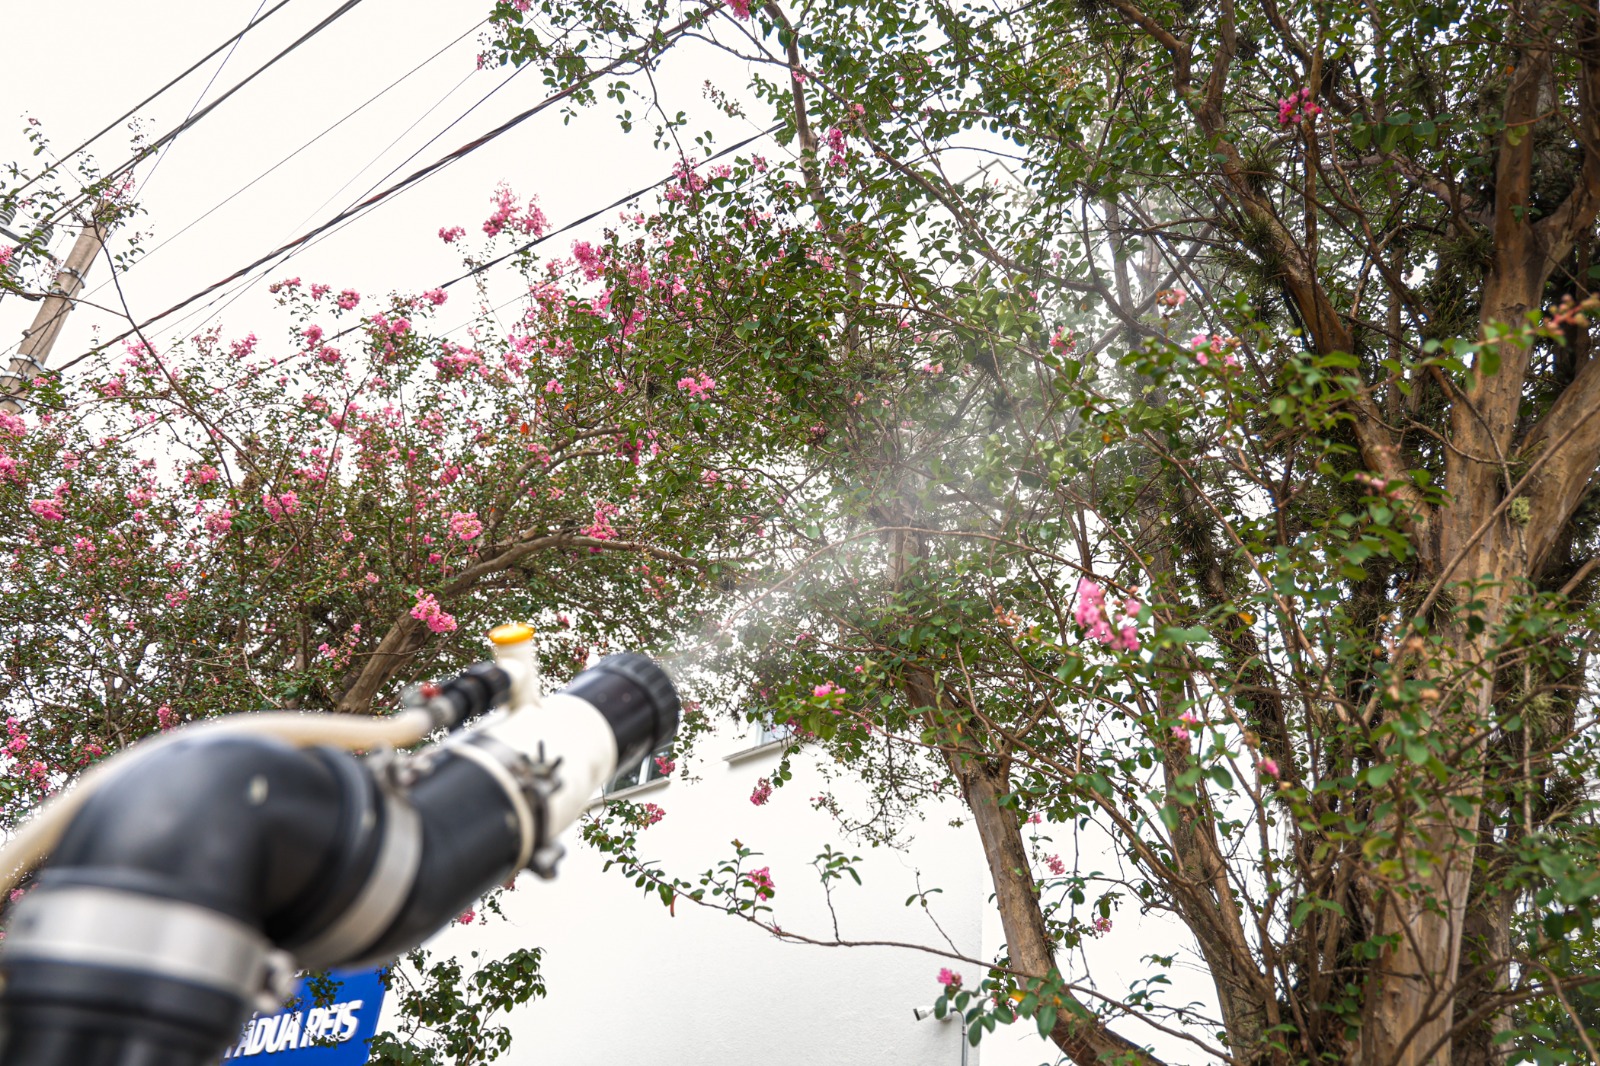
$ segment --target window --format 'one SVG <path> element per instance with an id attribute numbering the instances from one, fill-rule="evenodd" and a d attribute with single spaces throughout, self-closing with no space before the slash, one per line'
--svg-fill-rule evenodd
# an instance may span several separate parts
<path id="1" fill-rule="evenodd" d="M 657 760 L 670 762 L 673 756 L 673 747 L 670 743 L 650 753 L 638 762 L 619 767 L 618 772 L 603 788 L 602 795 L 609 795 L 665 778 L 667 774 L 663 772 Z"/>
<path id="2" fill-rule="evenodd" d="M 772 722 L 769 717 L 761 722 L 756 746 L 762 746 L 790 739 L 794 734 L 793 726 L 786 724 L 779 725 Z"/>

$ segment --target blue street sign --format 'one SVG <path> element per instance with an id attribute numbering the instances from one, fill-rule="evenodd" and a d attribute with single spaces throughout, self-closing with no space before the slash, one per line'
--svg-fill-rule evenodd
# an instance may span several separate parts
<path id="1" fill-rule="evenodd" d="M 254 1066 L 361 1066 L 368 1061 L 369 1041 L 376 1031 L 385 991 L 377 970 L 348 972 L 336 971 L 329 975 L 336 987 L 332 999 L 322 1006 L 304 978 L 288 1008 L 273 1014 L 256 1013 L 243 1027 L 238 1043 L 225 1054 L 224 1061 L 240 1060 Z"/>

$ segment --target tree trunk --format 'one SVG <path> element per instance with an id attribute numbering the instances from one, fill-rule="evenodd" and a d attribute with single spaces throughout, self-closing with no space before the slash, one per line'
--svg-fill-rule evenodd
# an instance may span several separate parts
<path id="1" fill-rule="evenodd" d="M 1044 978 L 1055 972 L 1054 954 L 1033 880 L 1022 832 L 1015 811 L 1001 806 L 999 800 L 1008 790 L 1007 771 L 992 761 L 974 759 L 955 768 L 979 833 L 995 892 L 1012 968 L 1031 977 Z M 1132 1066 L 1161 1066 L 1160 1061 L 1144 1053 L 1136 1044 L 1107 1029 L 1075 996 L 1062 991 L 1063 1007 L 1050 1034 L 1052 1041 L 1078 1066 L 1098 1066 L 1107 1059 Z"/>

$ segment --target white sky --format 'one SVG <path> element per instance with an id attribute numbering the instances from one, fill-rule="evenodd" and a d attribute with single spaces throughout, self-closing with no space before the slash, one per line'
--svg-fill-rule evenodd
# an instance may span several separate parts
<path id="1" fill-rule="evenodd" d="M 554 228 L 666 175 L 673 158 L 653 148 L 649 117 L 624 135 L 609 100 L 565 125 L 555 106 L 293 257 L 216 314 L 226 339 L 255 331 L 264 342 L 284 336 L 265 284 L 290 275 L 373 293 L 423 290 L 462 273 L 461 254 L 437 239 L 440 226 L 463 225 L 476 249 L 494 186 L 504 179 L 521 195 L 535 193 Z M 153 233 L 147 249 L 173 235 L 391 82 L 482 20 L 491 8 L 487 0 L 365 0 L 175 140 L 161 161 L 141 164 L 137 197 L 148 213 L 135 224 Z M 334 215 L 510 75 L 502 68 L 475 71 L 480 34 L 472 33 L 348 122 L 138 265 L 123 278 L 129 305 L 140 319 L 155 314 Z M 160 5 L 84 0 L 65 17 L 58 5 L 7 3 L 7 89 L 0 101 L 0 158 L 23 161 L 30 175 L 43 167 L 21 135 L 24 113 L 40 119 L 55 151 L 69 150 L 247 24 L 262 0 L 164 0 Z M 697 53 L 670 56 L 655 79 L 669 111 L 683 110 L 696 119 L 686 134 L 714 125 L 723 146 L 749 135 L 766 114 L 753 110 L 754 122 L 735 122 L 718 115 L 702 97 L 703 80 L 716 75 L 720 87 L 736 91 L 746 80 L 740 64 L 700 46 Z M 339 0 L 294 0 L 241 40 L 205 99 L 210 102 L 336 8 Z M 461 146 L 546 96 L 539 72 L 529 69 L 403 167 L 385 185 Z M 225 51 L 140 113 L 152 139 L 180 123 L 226 55 Z M 80 306 L 56 346 L 49 363 L 56 367 L 88 348 L 96 323 L 111 337 L 123 328 L 113 315 Z M 0 352 L 12 350 L 39 306 L 12 297 L 0 302 Z M 119 128 L 91 147 L 106 171 L 131 155 L 129 132 Z M 439 321 L 451 327 L 471 316 L 471 289 L 458 285 Z M 192 309 L 162 323 L 151 340 L 194 333 L 215 308 L 176 324 Z M 564 254 L 573 240 L 593 235 L 614 213 L 543 248 L 548 255 Z M 497 302 L 515 295 L 514 270 L 506 265 L 492 275 Z M 73 236 L 59 228 L 51 250 L 64 259 Z M 89 290 L 108 280 L 103 258 L 90 272 Z M 88 299 L 116 306 L 116 292 L 107 286 Z"/>

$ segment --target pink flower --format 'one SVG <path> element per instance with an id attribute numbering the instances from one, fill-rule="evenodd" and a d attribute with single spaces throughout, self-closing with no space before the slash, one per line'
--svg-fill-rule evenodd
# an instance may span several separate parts
<path id="1" fill-rule="evenodd" d="M 426 300 L 433 306 L 439 306 L 444 304 L 448 298 L 447 292 L 441 288 L 436 288 L 424 292 L 421 297 Z"/>
<path id="2" fill-rule="evenodd" d="M 467 909 L 456 918 L 456 922 L 464 925 L 471 924 L 475 921 L 476 915 L 475 910 L 471 909 Z"/>
<path id="3" fill-rule="evenodd" d="M 433 633 L 440 634 L 454 631 L 457 627 L 457 621 L 442 609 L 435 597 L 419 588 L 416 593 L 416 602 L 410 612 L 411 617 L 424 622 Z"/>
<path id="4" fill-rule="evenodd" d="M 642 827 L 648 827 L 658 823 L 664 818 L 666 812 L 659 806 L 653 803 L 640 804 L 639 821 Z"/>
<path id="5" fill-rule="evenodd" d="M 218 511 L 205 517 L 203 525 L 214 539 L 224 536 L 231 530 L 231 522 L 235 514 L 225 506 Z"/>
<path id="6" fill-rule="evenodd" d="M 162 731 L 170 730 L 180 723 L 178 717 L 170 705 L 163 704 L 157 708 L 157 719 L 159 727 Z"/>
<path id="7" fill-rule="evenodd" d="M 828 698 L 836 695 L 841 696 L 845 695 L 846 691 L 844 688 L 837 686 L 832 682 L 826 682 L 814 687 L 813 694 L 813 698 Z"/>
<path id="8" fill-rule="evenodd" d="M 717 381 L 702 371 L 695 376 L 687 376 L 677 381 L 676 385 L 678 389 L 689 393 L 691 399 L 700 400 L 709 397 L 717 385 Z"/>
<path id="9" fill-rule="evenodd" d="M 829 167 L 835 169 L 843 169 L 847 163 L 847 139 L 843 130 L 838 127 L 831 127 L 823 139 L 830 150 Z"/>
<path id="10" fill-rule="evenodd" d="M 63 521 L 65 517 L 59 507 L 59 499 L 36 499 L 30 502 L 30 509 L 32 513 L 45 521 Z"/>
<path id="11" fill-rule="evenodd" d="M 750 797 L 751 804 L 758 806 L 766 805 L 773 792 L 773 787 L 768 778 L 763 777 L 759 779 L 757 784 Z"/>
<path id="12" fill-rule="evenodd" d="M 1142 644 L 1135 625 L 1135 615 L 1142 606 L 1137 599 L 1129 597 L 1123 605 L 1123 617 L 1114 629 L 1111 614 L 1106 606 L 1104 590 L 1092 579 L 1085 577 L 1079 581 L 1074 617 L 1078 624 L 1086 630 L 1086 637 L 1109 647 L 1115 651 L 1137 652 Z"/>
<path id="13" fill-rule="evenodd" d="M 0 431 L 19 438 L 25 435 L 27 431 L 26 424 L 21 418 L 6 411 L 0 409 Z"/>
<path id="14" fill-rule="evenodd" d="M 359 293 L 354 290 L 347 289 L 341 291 L 339 295 L 336 299 L 337 306 L 345 310 L 350 310 L 355 308 L 359 304 L 361 297 Z"/>
<path id="15" fill-rule="evenodd" d="M 617 505 L 602 501 L 595 504 L 593 524 L 581 531 L 584 535 L 600 540 L 611 540 L 616 538 L 617 534 L 610 520 L 621 510 Z M 598 551 L 597 547 L 591 551 Z"/>
<path id="16" fill-rule="evenodd" d="M 440 239 L 448 244 L 453 244 L 466 234 L 463 227 L 456 226 L 447 228 L 441 227 L 438 232 Z"/>
<path id="17" fill-rule="evenodd" d="M 675 760 L 665 757 L 655 757 L 654 762 L 659 772 L 664 776 L 670 775 L 675 769 Z"/>
<path id="18" fill-rule="evenodd" d="M 771 877 L 769 866 L 745 873 L 745 880 L 755 891 L 757 898 L 764 900 L 772 898 L 775 892 L 775 886 Z"/>
<path id="19" fill-rule="evenodd" d="M 291 491 L 275 496 L 269 494 L 263 497 L 263 505 L 275 522 L 280 520 L 286 515 L 293 515 L 299 510 L 299 500 L 297 494 Z"/>
<path id="20" fill-rule="evenodd" d="M 1188 298 L 1187 291 L 1180 287 L 1161 290 L 1156 294 L 1156 303 L 1162 307 L 1175 310 L 1182 307 Z"/>
<path id="21" fill-rule="evenodd" d="M 497 187 L 493 199 L 496 209 L 483 224 L 483 231 L 492 238 L 508 228 L 536 237 L 541 236 L 548 227 L 548 221 L 534 198 L 530 198 L 526 211 L 519 216 L 518 199 L 509 187 L 503 183 Z"/>
<path id="22" fill-rule="evenodd" d="M 472 540 L 482 533 L 483 526 L 481 520 L 477 517 L 476 512 L 457 512 L 450 515 L 449 524 L 451 535 L 464 542 Z"/>
<path id="23" fill-rule="evenodd" d="M 952 990 L 959 988 L 962 983 L 962 978 L 960 974 L 947 968 L 940 968 L 937 979 L 940 984 Z"/>
<path id="24" fill-rule="evenodd" d="M 1057 855 L 1051 855 L 1046 860 L 1046 864 L 1053 876 L 1063 876 L 1066 872 L 1066 867 L 1062 859 Z"/>
<path id="25" fill-rule="evenodd" d="M 740 20 L 748 20 L 751 16 L 751 0 L 727 0 L 727 6 Z"/>
<path id="26" fill-rule="evenodd" d="M 0 269 L 6 268 L 10 262 L 18 249 L 18 246 L 10 246 L 8 247 L 0 247 Z M 745 17 L 749 17 L 747 12 Z"/>
<path id="27" fill-rule="evenodd" d="M 1103 915 L 1097 917 L 1093 920 L 1092 925 L 1094 932 L 1102 935 L 1109 932 L 1112 928 L 1112 919 Z"/>
<path id="28" fill-rule="evenodd" d="M 604 261 L 601 254 L 595 250 L 589 242 L 578 242 L 573 245 L 573 258 L 582 270 L 585 280 L 592 281 L 601 276 L 604 271 Z"/>
<path id="29" fill-rule="evenodd" d="M 1314 101 L 1310 87 L 1304 87 L 1278 101 L 1278 123 L 1284 126 L 1291 125 L 1300 120 L 1311 120 L 1323 110 Z"/>
<path id="30" fill-rule="evenodd" d="M 1268 776 L 1275 777 L 1279 777 L 1279 768 L 1275 761 L 1268 757 L 1262 757 L 1257 760 L 1257 767 L 1260 772 Z"/>
<path id="31" fill-rule="evenodd" d="M 544 385 L 544 391 L 548 394 L 560 395 L 564 394 L 564 387 L 558 379 L 552 378 Z"/>

